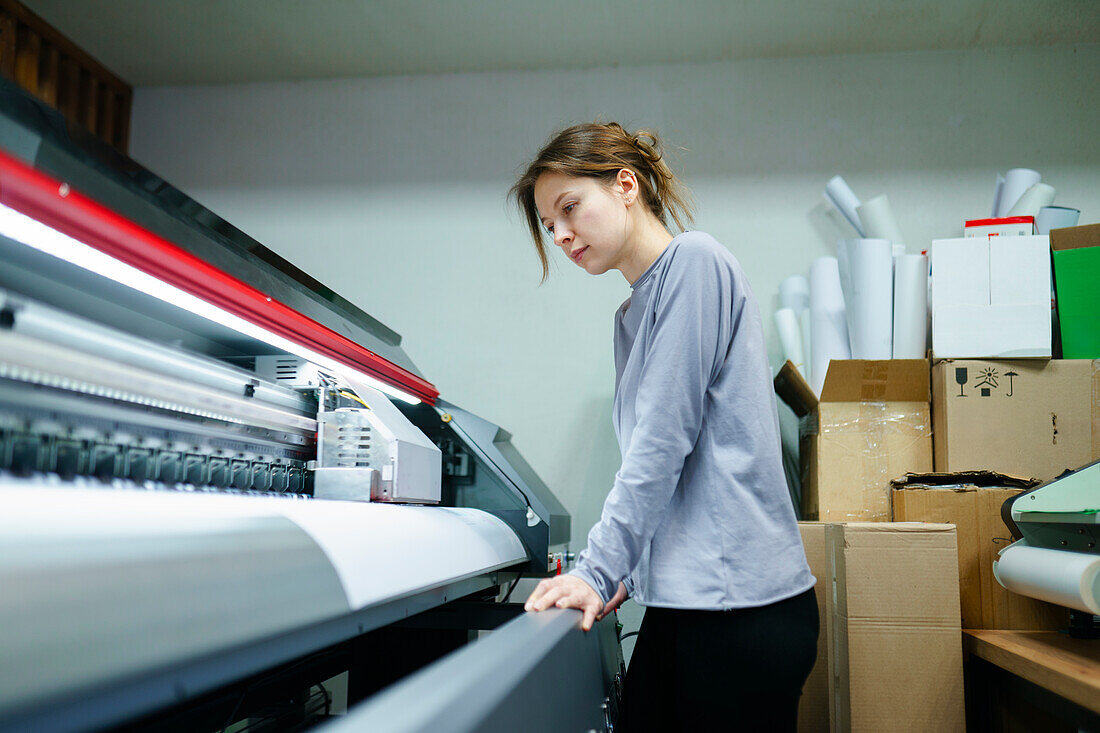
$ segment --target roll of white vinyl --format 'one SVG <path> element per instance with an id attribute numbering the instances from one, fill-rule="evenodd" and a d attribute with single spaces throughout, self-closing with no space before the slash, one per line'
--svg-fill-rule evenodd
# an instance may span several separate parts
<path id="1" fill-rule="evenodd" d="M 1028 216 L 1037 217 L 1041 208 L 1050 206 L 1054 201 L 1056 193 L 1055 188 L 1040 182 L 1035 184 L 1024 193 L 1008 212 L 1007 216 Z"/>
<path id="2" fill-rule="evenodd" d="M 927 300 L 929 271 L 927 258 L 923 255 L 903 255 L 895 258 L 894 280 L 893 331 L 893 347 L 892 354 L 894 359 L 917 359 L 925 357 L 927 340 L 928 314 L 928 304 Z"/>
<path id="3" fill-rule="evenodd" d="M 848 239 L 838 243 L 838 273 L 845 302 L 851 359 L 891 359 L 892 353 L 893 264 L 892 243 L 886 239 Z"/>
<path id="4" fill-rule="evenodd" d="M 993 203 L 990 216 L 994 218 L 997 217 L 1004 188 L 1005 182 L 1004 176 L 998 173 L 996 179 Z"/>
<path id="5" fill-rule="evenodd" d="M 887 196 L 885 194 L 873 198 L 865 202 L 857 208 L 857 213 L 864 230 L 864 237 L 875 239 L 885 239 L 891 242 L 904 244 L 904 240 L 898 226 Z"/>
<path id="6" fill-rule="evenodd" d="M 800 313 L 800 326 L 803 348 L 804 363 L 805 367 L 802 374 L 807 384 L 813 385 L 811 365 L 811 357 L 812 353 L 811 348 L 812 339 L 811 310 L 808 308 Z"/>
<path id="7" fill-rule="evenodd" d="M 994 562 L 994 573 L 997 580 L 1009 591 L 1093 614 L 1100 614 L 1100 555 L 1033 547 L 1019 542 L 1001 550 L 999 559 Z"/>
<path id="8" fill-rule="evenodd" d="M 1076 226 L 1079 219 L 1080 211 L 1074 208 L 1053 206 L 1045 206 L 1040 209 L 1035 222 L 1037 233 L 1041 235 L 1047 235 L 1053 229 L 1072 227 Z"/>
<path id="9" fill-rule="evenodd" d="M 795 311 L 790 308 L 781 308 L 775 312 L 774 318 L 782 349 L 785 359 L 793 363 L 800 373 L 805 374 L 805 364 L 799 318 Z"/>
<path id="10" fill-rule="evenodd" d="M 1034 170 L 1023 168 L 1017 168 L 1007 172 L 998 202 L 998 207 L 994 217 L 1002 217 L 1007 215 L 1009 210 L 1013 207 L 1026 190 L 1041 180 L 1040 174 Z"/>
<path id="11" fill-rule="evenodd" d="M 820 257 L 812 263 L 810 273 L 811 352 L 810 367 L 813 389 L 819 396 L 825 380 L 830 359 L 851 359 L 844 303 L 844 297 L 841 289 L 837 259 L 833 257 Z"/>
<path id="12" fill-rule="evenodd" d="M 781 307 L 792 309 L 796 315 L 809 308 L 809 285 L 805 276 L 795 275 L 786 278 L 780 283 L 779 292 Z"/>
<path id="13" fill-rule="evenodd" d="M 825 186 L 825 197 L 849 222 L 860 236 L 864 236 L 864 231 L 857 212 L 861 202 L 841 176 L 835 175 Z"/>

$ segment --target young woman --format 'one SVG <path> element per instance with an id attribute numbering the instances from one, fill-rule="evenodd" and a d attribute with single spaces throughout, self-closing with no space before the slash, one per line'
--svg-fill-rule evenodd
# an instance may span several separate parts
<path id="1" fill-rule="evenodd" d="M 681 229 L 690 212 L 685 193 L 663 160 L 654 134 L 629 133 L 616 123 L 571 126 L 555 136 L 536 156 L 511 191 L 526 219 L 546 278 L 548 266 L 544 231 L 572 262 L 594 276 L 618 269 L 633 290 L 613 318 L 616 380 L 613 417 L 623 463 L 573 572 L 542 581 L 525 603 L 530 612 L 553 607 L 582 609 L 585 631 L 630 595 L 647 608 L 623 688 L 622 730 L 795 730 L 799 694 L 815 660 L 818 620 L 813 587 L 782 470 L 777 416 L 758 307 L 743 271 L 728 249 L 703 232 L 689 231 L 673 236 L 666 225 L 670 216 Z"/>

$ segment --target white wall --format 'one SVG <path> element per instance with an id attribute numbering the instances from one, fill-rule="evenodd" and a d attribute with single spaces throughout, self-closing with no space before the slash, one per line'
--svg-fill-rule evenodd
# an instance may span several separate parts
<path id="1" fill-rule="evenodd" d="M 574 549 L 581 548 L 617 469 L 618 453 L 609 419 L 612 394 L 611 317 L 629 289 L 618 273 L 591 279 L 563 258 L 548 284 L 539 289 L 537 264 L 517 214 L 507 209 L 503 197 L 516 172 L 553 130 L 569 122 L 598 118 L 657 128 L 676 149 L 672 160 L 698 199 L 697 227 L 711 232 L 738 256 L 768 313 L 779 281 L 831 250 L 842 231 L 822 206 L 821 190 L 827 178 L 840 171 L 862 198 L 888 192 L 912 252 L 926 247 L 933 237 L 959 235 L 964 219 L 988 214 L 995 172 L 1017 166 L 1036 167 L 1059 192 L 1058 202 L 1083 209 L 1082 223 L 1100 221 L 1100 96 L 1096 84 L 1100 46 L 785 59 L 568 71 L 469 74 L 218 87 L 144 88 L 134 94 L 132 156 L 402 334 L 406 351 L 446 398 L 508 428 L 520 449 L 574 515 Z"/>

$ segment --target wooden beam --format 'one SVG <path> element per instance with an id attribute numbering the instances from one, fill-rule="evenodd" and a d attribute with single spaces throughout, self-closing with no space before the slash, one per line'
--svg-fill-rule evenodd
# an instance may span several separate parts
<path id="1" fill-rule="evenodd" d="M 116 96 L 108 85 L 99 85 L 99 112 L 98 128 L 95 132 L 98 136 L 114 145 L 114 129 L 116 122 Z"/>
<path id="2" fill-rule="evenodd" d="M 57 47 L 51 44 L 43 44 L 39 74 L 39 95 L 41 99 L 52 106 L 57 107 L 60 67 L 60 53 Z"/>
<path id="3" fill-rule="evenodd" d="M 16 31 L 17 25 L 14 17 L 0 6 L 0 73 L 14 80 L 15 70 L 16 42 Z"/>
<path id="4" fill-rule="evenodd" d="M 117 89 L 130 88 L 128 84 L 104 66 L 93 57 L 17 0 L 0 0 L 0 10 L 14 19 L 18 25 L 24 25 L 32 30 L 45 42 L 57 47 L 63 55 L 74 59 L 80 67 L 87 69 L 103 83 L 109 84 Z"/>
<path id="5" fill-rule="evenodd" d="M 80 104 L 80 68 L 76 60 L 69 56 L 63 55 L 60 61 L 60 68 L 58 98 L 58 108 L 67 119 L 75 122 L 79 120 Z"/>
<path id="6" fill-rule="evenodd" d="M 17 30 L 15 69 L 15 81 L 23 88 L 38 96 L 38 89 L 39 56 L 41 48 L 41 38 L 34 30 L 21 24 Z"/>
<path id="7" fill-rule="evenodd" d="M 125 153 L 128 146 L 132 89 L 129 85 L 17 0 L 0 0 L 0 72 L 60 111 L 69 122 L 79 124 Z"/>
<path id="8" fill-rule="evenodd" d="M 99 103 L 99 83 L 95 76 L 84 70 L 81 75 L 81 96 L 80 94 L 82 112 L 80 120 L 86 128 L 94 133 L 97 131 Z"/>
<path id="9" fill-rule="evenodd" d="M 115 147 L 124 154 L 128 152 L 128 147 L 131 117 L 132 95 L 132 89 L 128 87 L 117 96 L 117 105 L 115 113 L 116 123 L 114 137 L 112 141 Z"/>

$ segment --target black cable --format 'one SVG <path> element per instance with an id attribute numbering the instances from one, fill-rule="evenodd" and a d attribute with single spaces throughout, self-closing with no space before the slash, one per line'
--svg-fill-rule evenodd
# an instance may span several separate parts
<path id="1" fill-rule="evenodd" d="M 329 717 L 331 713 L 331 708 L 333 700 L 332 696 L 322 683 L 318 683 L 317 686 L 323 694 L 325 699 L 325 709 L 324 716 Z"/>
<path id="2" fill-rule="evenodd" d="M 244 701 L 252 683 L 248 683 L 245 687 L 225 723 L 222 727 L 220 733 L 225 733 L 227 729 L 234 721 L 234 719 Z"/>
<path id="3" fill-rule="evenodd" d="M 621 644 L 621 642 L 633 636 L 637 636 L 639 633 L 639 631 L 634 631 L 626 634 L 621 635 L 619 640 Z"/>
<path id="4" fill-rule="evenodd" d="M 519 581 L 522 576 L 518 574 L 516 578 L 512 583 L 503 599 L 502 603 L 507 603 L 509 600 L 512 593 L 517 585 Z"/>
<path id="5" fill-rule="evenodd" d="M 241 693 L 225 724 L 221 728 L 220 733 L 224 733 L 231 724 L 235 722 L 234 719 L 252 688 L 277 679 L 298 668 L 325 656 L 326 652 L 316 652 L 293 662 L 277 670 L 266 672 L 250 680 L 245 684 Z"/>

